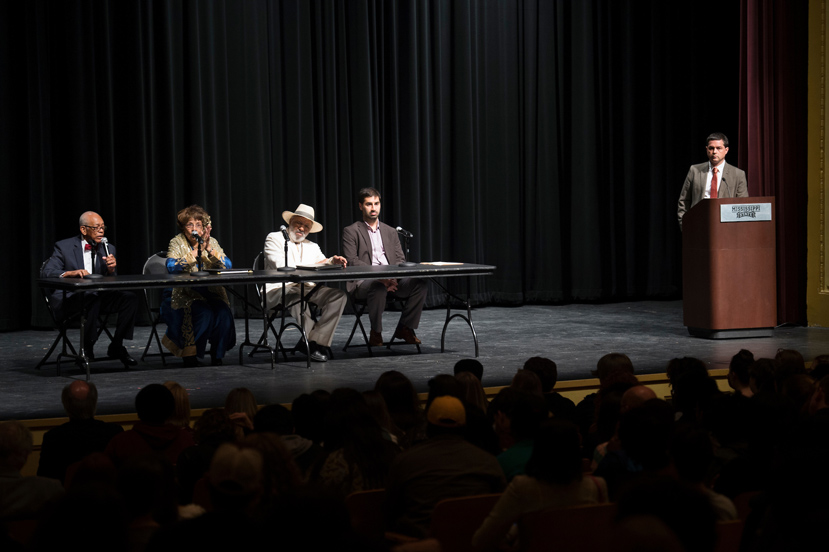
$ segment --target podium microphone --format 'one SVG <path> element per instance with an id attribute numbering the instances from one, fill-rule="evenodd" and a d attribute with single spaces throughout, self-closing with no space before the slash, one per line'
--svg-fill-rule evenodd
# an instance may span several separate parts
<path id="1" fill-rule="evenodd" d="M 409 250 L 409 239 L 415 235 L 399 226 L 395 228 L 398 234 L 404 237 L 405 245 L 405 253 L 404 262 L 399 264 L 398 266 L 403 267 L 410 267 L 417 266 L 417 263 L 408 260 Z"/>
<path id="2" fill-rule="evenodd" d="M 200 244 L 204 244 L 203 239 L 196 230 L 191 233 L 191 236 Z"/>

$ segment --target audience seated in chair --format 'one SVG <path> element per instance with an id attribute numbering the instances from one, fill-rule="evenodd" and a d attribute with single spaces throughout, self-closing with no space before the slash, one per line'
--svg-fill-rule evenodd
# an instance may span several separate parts
<path id="1" fill-rule="evenodd" d="M 507 487 L 502 496 L 473 538 L 473 545 L 478 550 L 496 550 L 505 539 L 521 539 L 519 523 L 519 534 L 508 535 L 512 526 L 525 514 L 542 510 L 584 504 L 606 503 L 608 496 L 606 484 L 601 478 L 583 475 L 581 467 L 580 438 L 577 427 L 572 422 L 551 420 L 542 424 L 535 437 L 531 455 L 526 467 L 526 475 L 516 475 Z M 521 546 L 525 548 L 528 543 L 522 541 Z"/>
<path id="2" fill-rule="evenodd" d="M 21 519 L 37 517 L 45 513 L 46 509 L 63 495 L 64 489 L 59 480 L 37 476 L 24 477 L 20 474 L 33 448 L 32 433 L 20 421 L 13 420 L 0 423 L 0 520 Z"/>
<path id="3" fill-rule="evenodd" d="M 463 434 L 466 418 L 464 406 L 458 398 L 445 396 L 434 398 L 427 412 L 427 427 L 428 439 L 413 446 L 399 455 L 392 464 L 389 474 L 387 489 L 387 510 L 389 530 L 420 538 L 428 535 L 432 511 L 437 503 L 446 498 L 501 492 L 505 484 L 504 476 L 496 458 L 464 440 Z"/>
<path id="4" fill-rule="evenodd" d="M 525 362 L 523 368 L 537 375 L 541 383 L 543 396 L 551 413 L 554 418 L 575 421 L 575 405 L 573 401 L 563 396 L 554 390 L 557 380 L 557 366 L 555 362 L 549 359 L 541 357 L 532 357 Z"/>
<path id="5" fill-rule="evenodd" d="M 38 475 L 57 479 L 64 483 L 66 468 L 94 452 L 103 452 L 111 439 L 116 435 L 123 432 L 123 428 L 118 424 L 104 422 L 94 418 L 97 406 L 98 392 L 94 383 L 76 380 L 64 387 L 61 396 L 63 406 L 69 421 L 46 432 L 43 436 L 38 471 Z"/>
<path id="6" fill-rule="evenodd" d="M 139 421 L 129 430 L 115 436 L 108 444 L 106 452 L 118 468 L 127 458 L 151 452 L 159 452 L 164 454 L 172 464 L 176 464 L 179 454 L 185 449 L 195 444 L 190 432 L 167 422 L 173 415 L 175 408 L 174 399 L 170 390 L 160 384 L 151 384 L 140 390 L 135 399 L 135 406 Z"/>

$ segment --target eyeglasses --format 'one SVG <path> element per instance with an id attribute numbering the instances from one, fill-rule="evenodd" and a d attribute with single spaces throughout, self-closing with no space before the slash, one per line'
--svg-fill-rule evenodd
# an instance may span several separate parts
<path id="1" fill-rule="evenodd" d="M 96 226 L 82 225 L 85 227 L 91 229 L 95 232 L 101 231 L 105 232 L 108 226 L 104 225 Z"/>
<path id="2" fill-rule="evenodd" d="M 203 227 L 202 223 L 198 223 L 192 224 L 194 223 L 189 223 L 184 227 L 189 230 L 198 229 L 202 229 Z"/>

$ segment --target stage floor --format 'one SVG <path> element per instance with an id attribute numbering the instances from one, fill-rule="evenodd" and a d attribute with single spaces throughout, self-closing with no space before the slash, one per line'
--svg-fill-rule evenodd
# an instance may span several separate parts
<path id="1" fill-rule="evenodd" d="M 777 327 L 773 337 L 714 341 L 690 337 L 682 323 L 682 301 L 644 301 L 606 304 L 577 304 L 558 306 L 487 307 L 473 310 L 473 319 L 480 343 L 480 360 L 484 367 L 485 387 L 508 385 L 516 370 L 531 356 L 546 356 L 558 364 L 559 380 L 586 379 L 602 354 L 621 351 L 630 357 L 638 374 L 663 373 L 668 360 L 675 357 L 696 356 L 713 368 L 727 368 L 730 359 L 741 347 L 751 350 L 758 357 L 773 357 L 779 347 L 799 350 L 808 361 L 820 354 L 829 354 L 829 330 L 823 328 Z M 153 382 L 177 381 L 189 391 L 193 409 L 221 406 L 228 391 L 235 387 L 250 387 L 260 404 L 288 403 L 300 394 L 318 389 L 352 387 L 360 391 L 371 389 L 380 373 L 394 369 L 407 374 L 419 392 L 427 391 L 427 381 L 436 374 L 451 373 L 457 359 L 475 357 L 471 332 L 463 321 L 453 319 L 446 334 L 446 353 L 440 353 L 440 335 L 446 313 L 443 309 L 425 310 L 417 333 L 423 342 L 421 355 L 411 346 L 377 349 L 371 358 L 364 347 L 351 348 L 345 353 L 341 350 L 353 325 L 353 316 L 344 315 L 333 341 L 335 359 L 306 368 L 304 355 L 290 356 L 271 370 L 267 355 L 261 354 L 252 359 L 245 357 L 245 366 L 238 366 L 238 347 L 229 352 L 222 367 L 183 368 L 179 359 L 169 357 L 166 369 L 158 357 L 149 358 L 134 369 L 125 370 L 117 360 L 92 363 L 92 378 L 99 390 L 98 414 L 134 413 L 133 398 L 141 387 Z M 72 379 L 85 379 L 85 375 L 75 364 L 63 362 L 61 376 L 57 376 L 54 365 L 36 371 L 34 367 L 57 334 L 52 330 L 0 333 L 0 419 L 33 419 L 65 416 L 60 401 L 61 389 Z M 151 328 L 138 327 L 133 341 L 126 344 L 135 358 L 140 358 Z M 399 313 L 387 313 L 384 323 L 388 339 Z M 244 321 L 237 319 L 238 342 L 243 341 Z M 298 335 L 294 330 L 285 339 L 290 347 L 296 342 Z M 252 322 L 252 333 L 261 332 L 261 322 Z M 102 354 L 106 346 L 100 342 L 95 352 Z M 77 330 L 69 334 L 77 341 Z"/>

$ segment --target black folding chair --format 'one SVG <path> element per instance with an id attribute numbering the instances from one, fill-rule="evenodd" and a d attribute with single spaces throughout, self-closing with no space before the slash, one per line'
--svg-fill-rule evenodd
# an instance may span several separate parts
<path id="1" fill-rule="evenodd" d="M 295 347 L 286 348 L 282 342 L 282 337 L 275 327 L 273 322 L 282 315 L 284 310 L 286 315 L 290 317 L 290 308 L 298 304 L 300 300 L 290 303 L 286 306 L 281 303 L 268 307 L 265 289 L 265 284 L 255 286 L 259 303 L 264 313 L 265 327 L 261 336 L 253 350 L 247 356 L 252 357 L 267 341 L 267 331 L 271 332 L 276 340 L 278 348 L 282 353 L 283 359 L 287 360 L 287 353 L 296 354 L 299 348 Z M 311 309 L 311 317 L 316 323 L 319 306 L 311 300 L 314 294 L 319 287 L 315 286 L 310 292 L 305 294 L 306 308 Z M 260 251 L 256 256 L 253 262 L 253 270 L 264 270 L 264 252 Z M 283 330 L 291 326 L 301 328 L 299 320 L 294 323 L 283 325 Z M 330 348 L 328 348 L 329 358 L 334 358 Z M 304 346 L 308 347 L 307 341 Z"/>
<path id="2" fill-rule="evenodd" d="M 361 318 L 365 313 L 368 303 L 364 300 L 357 300 L 353 294 L 348 294 L 348 300 L 355 317 L 355 321 L 348 339 L 342 351 L 347 351 L 349 346 L 354 347 L 366 347 L 370 355 L 373 356 L 372 346 L 370 345 L 368 335 L 365 331 Z M 401 311 L 405 309 L 406 299 L 395 297 L 387 297 L 387 311 L 389 306 L 399 305 Z M 391 349 L 391 345 L 411 345 L 402 341 L 395 341 L 392 333 L 392 337 L 385 343 L 386 349 Z M 363 337 L 364 343 L 351 345 L 351 343 L 358 328 L 359 328 Z M 418 353 L 421 353 L 420 344 L 413 344 L 416 348 Z"/>
<path id="3" fill-rule="evenodd" d="M 41 293 L 54 326 L 58 333 L 52 344 L 35 368 L 39 370 L 43 366 L 55 364 L 57 376 L 61 376 L 61 358 L 65 356 L 78 358 L 78 354 L 67 334 L 67 330 L 73 328 L 75 324 L 79 324 L 81 316 L 80 310 L 62 319 L 57 314 L 52 303 L 51 289 L 40 287 Z M 96 340 L 105 332 L 111 341 L 113 337 L 106 325 L 107 316 L 100 315 Z M 61 347 L 61 351 L 53 362 L 49 360 L 59 343 Z M 48 259 L 41 264 L 38 276 L 40 276 Z"/>
<path id="4" fill-rule="evenodd" d="M 165 351 L 161 343 L 160 336 L 158 332 L 157 325 L 161 322 L 160 309 L 162 298 L 162 290 L 158 289 L 145 289 L 143 291 L 146 309 L 152 328 L 148 340 L 141 358 L 142 362 L 146 357 L 161 357 L 162 365 L 166 367 L 166 357 L 173 356 L 169 351 Z M 156 252 L 148 258 L 143 267 L 142 274 L 168 274 L 166 264 L 167 254 L 164 250 Z M 154 339 L 159 353 L 147 353 Z"/>

